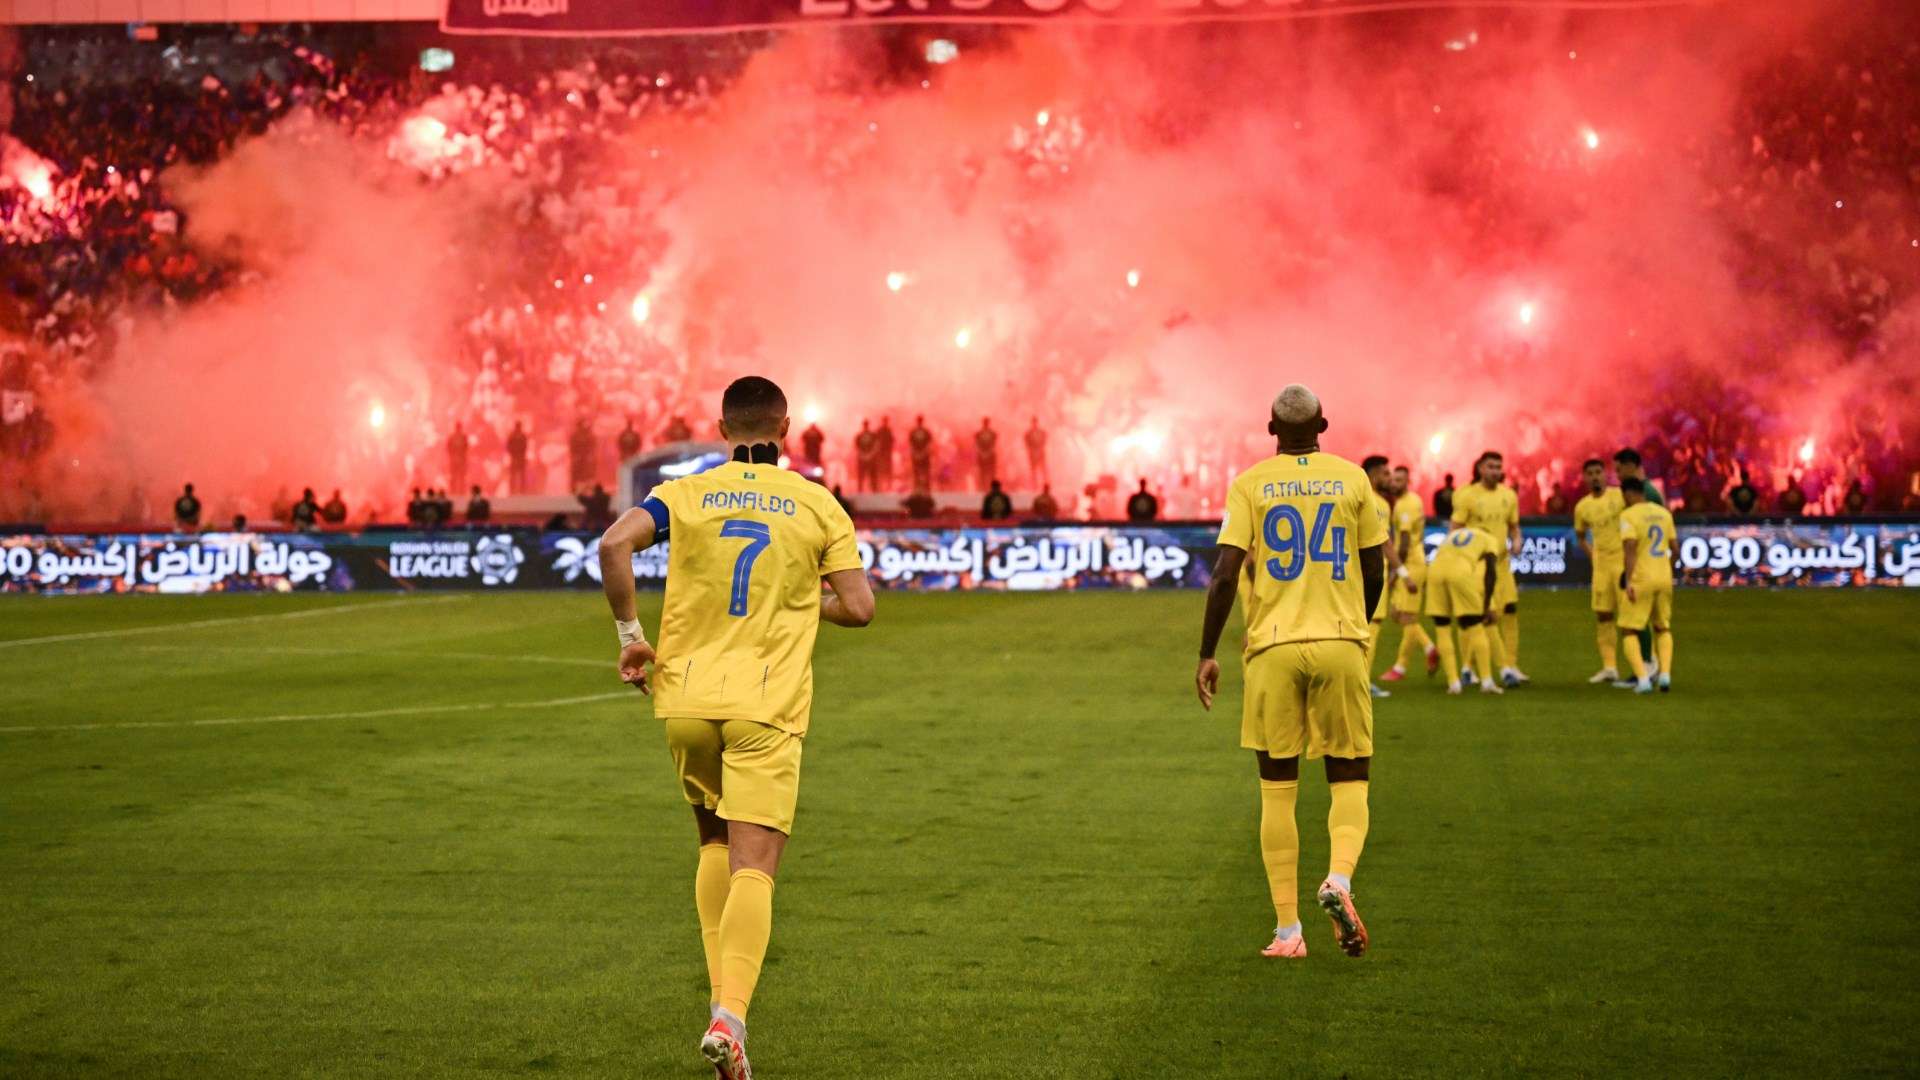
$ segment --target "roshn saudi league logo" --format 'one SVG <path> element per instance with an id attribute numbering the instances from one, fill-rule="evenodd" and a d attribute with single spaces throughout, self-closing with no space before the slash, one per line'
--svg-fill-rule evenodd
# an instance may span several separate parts
<path id="1" fill-rule="evenodd" d="M 474 563 L 484 585 L 512 584 L 525 557 L 510 535 L 502 534 L 480 539 L 475 546 Z"/>

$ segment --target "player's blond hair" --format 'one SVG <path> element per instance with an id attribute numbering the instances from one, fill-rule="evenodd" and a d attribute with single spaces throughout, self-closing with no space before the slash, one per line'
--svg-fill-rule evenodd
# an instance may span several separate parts
<path id="1" fill-rule="evenodd" d="M 1321 414 L 1321 402 L 1311 389 L 1301 384 L 1289 384 L 1277 395 L 1272 404 L 1272 417 L 1283 424 L 1296 425 L 1308 423 Z"/>

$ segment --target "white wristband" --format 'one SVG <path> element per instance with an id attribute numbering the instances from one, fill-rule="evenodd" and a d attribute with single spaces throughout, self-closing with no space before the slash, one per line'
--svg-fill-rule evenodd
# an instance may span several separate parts
<path id="1" fill-rule="evenodd" d="M 617 635 L 622 647 L 645 641 L 645 639 L 638 619 L 624 621 L 616 619 L 615 624 Z"/>
<path id="2" fill-rule="evenodd" d="M 1397 577 L 1402 580 L 1410 579 L 1411 575 L 1409 569 L 1403 565 L 1397 568 Z"/>

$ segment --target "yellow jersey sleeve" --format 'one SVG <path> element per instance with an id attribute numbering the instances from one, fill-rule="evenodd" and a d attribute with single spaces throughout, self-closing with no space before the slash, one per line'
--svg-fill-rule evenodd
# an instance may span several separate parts
<path id="1" fill-rule="evenodd" d="M 1389 527 L 1390 509 L 1386 501 L 1369 487 L 1366 492 L 1366 504 L 1359 510 L 1359 530 L 1357 548 L 1361 550 L 1387 542 Z"/>
<path id="2" fill-rule="evenodd" d="M 1235 479 L 1230 485 L 1224 514 L 1217 544 L 1249 550 L 1253 547 L 1254 514 L 1248 481 L 1246 475 Z"/>
<path id="3" fill-rule="evenodd" d="M 823 509 L 822 514 L 826 536 L 825 544 L 819 572 L 823 576 L 847 570 L 860 569 L 863 565 L 852 520 L 837 500 L 831 500 L 832 505 Z"/>
<path id="4" fill-rule="evenodd" d="M 1477 485 L 1471 484 L 1465 487 L 1455 490 L 1450 518 L 1450 524 L 1457 526 L 1469 523 L 1473 506 L 1476 501 Z"/>

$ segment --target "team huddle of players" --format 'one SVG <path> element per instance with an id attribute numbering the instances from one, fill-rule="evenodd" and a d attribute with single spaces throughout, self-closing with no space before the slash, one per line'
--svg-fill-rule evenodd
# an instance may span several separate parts
<path id="1" fill-rule="evenodd" d="M 1520 624 L 1512 557 L 1522 544 L 1517 495 L 1504 481 L 1503 455 L 1487 450 L 1474 462 L 1473 484 L 1455 493 L 1447 532 L 1430 558 L 1425 547 L 1427 517 L 1419 496 L 1410 490 L 1407 467 L 1390 468 L 1387 457 L 1374 455 L 1361 462 L 1373 489 L 1373 510 L 1389 528 L 1387 592 L 1372 615 L 1369 671 L 1388 616 L 1403 627 L 1395 663 L 1381 676 L 1382 683 L 1404 681 L 1410 666 L 1424 659 L 1429 674 L 1444 672 L 1450 695 L 1477 681 L 1481 693 L 1498 694 L 1531 681 L 1519 666 Z M 1643 478 L 1639 453 L 1625 448 L 1613 456 L 1618 486 L 1607 485 L 1607 463 L 1597 458 L 1584 462 L 1583 479 L 1588 491 L 1574 509 L 1575 532 L 1592 565 L 1591 597 L 1601 669 L 1588 681 L 1646 692 L 1671 689 L 1674 523 L 1657 489 Z M 1623 639 L 1632 677 L 1622 679 L 1617 662 Z M 1422 616 L 1432 619 L 1434 631 L 1430 638 L 1421 623 Z M 1389 693 L 1376 684 L 1370 688 L 1377 698 Z"/>

